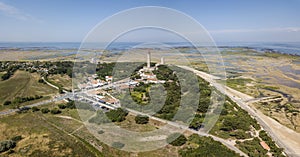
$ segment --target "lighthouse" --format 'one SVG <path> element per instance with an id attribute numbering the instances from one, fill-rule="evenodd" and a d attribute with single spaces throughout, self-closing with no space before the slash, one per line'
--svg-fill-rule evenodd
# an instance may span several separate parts
<path id="1" fill-rule="evenodd" d="M 148 51 L 147 56 L 147 68 L 150 69 L 151 65 L 150 64 L 151 60 L 151 56 L 150 51 Z"/>
<path id="2" fill-rule="evenodd" d="M 159 64 L 164 65 L 165 64 L 164 57 L 161 57 L 161 63 Z"/>

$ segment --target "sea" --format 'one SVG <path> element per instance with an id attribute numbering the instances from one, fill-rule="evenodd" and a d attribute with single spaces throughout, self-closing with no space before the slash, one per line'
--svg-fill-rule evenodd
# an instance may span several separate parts
<path id="1" fill-rule="evenodd" d="M 264 52 L 266 51 L 285 54 L 298 55 L 300 56 L 300 42 L 216 42 L 216 46 L 220 48 L 247 48 L 254 49 L 260 52 Z M 11 49 L 18 50 L 67 50 L 69 49 L 73 51 L 81 47 L 81 42 L 0 42 L 0 50 L 7 50 Z M 111 44 L 107 47 L 107 43 L 93 43 L 85 44 L 85 48 L 92 49 L 98 49 L 119 50 L 124 50 L 129 49 L 137 45 L 141 45 L 143 43 L 135 42 L 116 42 Z M 167 42 L 162 44 L 172 47 L 190 47 L 191 45 L 190 43 L 180 42 Z"/>

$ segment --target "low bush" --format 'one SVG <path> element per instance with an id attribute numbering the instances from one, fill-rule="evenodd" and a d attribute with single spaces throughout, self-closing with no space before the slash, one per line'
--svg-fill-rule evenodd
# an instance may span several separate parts
<path id="1" fill-rule="evenodd" d="M 21 140 L 22 140 L 22 136 L 18 135 L 20 136 L 16 136 L 12 138 L 11 139 L 11 140 L 17 142 Z"/>
<path id="2" fill-rule="evenodd" d="M 9 105 L 13 102 L 9 101 L 6 101 L 2 104 L 5 106 Z"/>
<path id="3" fill-rule="evenodd" d="M 99 134 L 103 134 L 105 132 L 103 130 L 99 130 L 98 133 Z"/>
<path id="4" fill-rule="evenodd" d="M 61 112 L 59 109 L 55 108 L 50 111 L 52 115 L 53 114 L 60 114 Z"/>
<path id="5" fill-rule="evenodd" d="M 45 114 L 46 113 L 50 112 L 51 111 L 47 108 L 43 108 L 42 107 L 41 112 Z"/>
<path id="6" fill-rule="evenodd" d="M 41 110 L 37 107 L 35 106 L 31 108 L 32 112 L 35 112 Z"/>
<path id="7" fill-rule="evenodd" d="M 16 146 L 16 142 L 11 140 L 7 140 L 5 141 L 1 141 L 0 144 L 0 153 L 3 152 L 4 152 L 13 148 Z"/>
<path id="8" fill-rule="evenodd" d="M 64 104 L 60 104 L 57 106 L 61 109 L 65 109 L 67 106 Z"/>
<path id="9" fill-rule="evenodd" d="M 112 147 L 116 148 L 121 149 L 126 145 L 120 142 L 114 142 L 112 145 Z"/>
<path id="10" fill-rule="evenodd" d="M 187 138 L 182 134 L 178 133 L 174 133 L 168 136 L 170 137 L 167 138 L 167 142 L 172 145 L 175 146 L 181 146 L 185 144 L 187 140 Z"/>
<path id="11" fill-rule="evenodd" d="M 138 124 L 147 124 L 149 121 L 149 117 L 148 116 L 138 115 L 135 117 L 135 122 Z"/>

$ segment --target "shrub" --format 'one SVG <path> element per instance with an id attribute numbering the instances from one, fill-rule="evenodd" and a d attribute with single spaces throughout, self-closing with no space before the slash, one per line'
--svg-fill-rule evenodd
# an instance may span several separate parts
<path id="1" fill-rule="evenodd" d="M 237 130 L 233 132 L 228 133 L 230 134 L 229 135 L 236 138 L 237 139 L 244 139 L 251 138 L 251 137 L 250 133 L 246 133 L 245 131 L 241 130 Z"/>
<path id="2" fill-rule="evenodd" d="M 11 140 L 7 140 L 5 141 L 1 141 L 0 144 L 0 153 L 3 152 L 4 152 L 15 147 L 16 146 L 16 142 L 15 142 Z"/>
<path id="3" fill-rule="evenodd" d="M 53 114 L 60 114 L 61 112 L 59 109 L 55 108 L 50 111 L 52 115 Z"/>
<path id="4" fill-rule="evenodd" d="M 11 104 L 13 102 L 9 101 L 6 101 L 2 104 L 6 106 Z"/>
<path id="5" fill-rule="evenodd" d="M 43 108 L 42 107 L 41 112 L 45 114 L 46 113 L 50 112 L 51 111 L 47 108 Z"/>
<path id="6" fill-rule="evenodd" d="M 22 136 L 18 135 L 20 136 L 16 136 L 12 138 L 11 139 L 11 140 L 17 142 L 21 140 L 22 140 Z"/>
<path id="7" fill-rule="evenodd" d="M 115 109 L 117 110 L 110 110 L 110 111 L 106 113 L 107 117 L 113 122 L 121 122 L 125 120 L 127 115 L 128 115 L 128 112 L 120 108 Z"/>
<path id="8" fill-rule="evenodd" d="M 120 142 L 114 142 L 112 145 L 112 147 L 120 149 L 124 147 L 126 145 Z"/>
<path id="9" fill-rule="evenodd" d="M 147 124 L 149 121 L 149 117 L 148 116 L 138 115 L 135 117 L 135 122 L 138 124 Z"/>
<path id="10" fill-rule="evenodd" d="M 65 109 L 67 106 L 64 104 L 60 104 L 57 106 L 61 109 Z"/>
<path id="11" fill-rule="evenodd" d="M 194 134 L 189 137 L 189 143 L 198 145 L 196 146 L 198 147 L 186 147 L 178 151 L 180 155 L 180 156 L 185 157 L 203 157 L 201 156 L 206 157 L 236 157 L 240 156 L 233 151 L 231 150 L 221 143 L 217 141 L 215 141 L 210 137 L 200 136 L 196 134 Z M 239 142 L 241 141 L 237 141 L 237 143 Z"/>
<path id="12" fill-rule="evenodd" d="M 71 100 L 66 104 L 66 108 L 73 109 L 75 109 L 76 108 L 75 103 L 75 102 Z"/>
<path id="13" fill-rule="evenodd" d="M 1 76 L 2 80 L 8 80 L 13 74 L 10 72 L 9 72 L 5 73 L 5 74 Z"/>
<path id="14" fill-rule="evenodd" d="M 267 152 L 267 150 L 266 150 L 260 145 L 260 141 L 259 138 L 255 137 L 255 138 L 252 139 L 254 140 L 247 140 L 242 142 L 237 145 L 237 146 L 240 150 L 244 152 L 248 155 L 253 157 L 260 156 L 265 156 Z"/>
<path id="15" fill-rule="evenodd" d="M 35 106 L 31 108 L 32 112 L 35 112 L 41 110 L 37 107 Z"/>
<path id="16" fill-rule="evenodd" d="M 187 140 L 185 136 L 182 134 L 178 133 L 174 133 L 168 136 L 170 137 L 167 138 L 167 142 L 172 145 L 175 146 L 181 146 L 185 144 Z"/>
<path id="17" fill-rule="evenodd" d="M 103 134 L 105 132 L 103 130 L 99 130 L 98 133 L 99 134 Z"/>
<path id="18" fill-rule="evenodd" d="M 59 94 L 63 94 L 64 93 L 63 89 L 59 87 Z"/>
<path id="19" fill-rule="evenodd" d="M 39 79 L 38 82 L 41 83 L 45 83 L 43 79 Z"/>

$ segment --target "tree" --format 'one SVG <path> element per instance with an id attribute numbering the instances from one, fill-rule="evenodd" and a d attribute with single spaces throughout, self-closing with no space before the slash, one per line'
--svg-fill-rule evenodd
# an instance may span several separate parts
<path id="1" fill-rule="evenodd" d="M 46 113 L 50 112 L 51 111 L 47 108 L 43 108 L 42 107 L 41 112 L 45 114 Z"/>
<path id="2" fill-rule="evenodd" d="M 63 89 L 59 87 L 59 94 L 63 94 L 64 93 Z"/>
<path id="3" fill-rule="evenodd" d="M 223 156 L 221 157 L 236 157 L 240 156 L 233 151 L 229 149 L 221 143 L 217 141 L 215 141 L 210 137 L 200 136 L 196 134 L 194 134 L 189 137 L 189 143 L 195 144 L 198 146 L 196 147 L 186 147 L 180 150 L 179 151 L 180 156 L 185 157 L 202 157 L 202 156 L 206 157 L 210 156 L 215 157 Z"/>
<path id="4" fill-rule="evenodd" d="M 181 146 L 185 144 L 187 140 L 186 137 L 182 134 L 178 133 L 174 133 L 170 135 L 169 135 L 167 139 L 167 142 L 170 144 L 174 146 Z"/>
<path id="5" fill-rule="evenodd" d="M 118 108 L 115 110 L 110 110 L 110 111 L 106 113 L 107 117 L 113 122 L 121 122 L 125 120 L 127 115 L 128 115 L 128 112 L 122 109 L 123 108 Z"/>
<path id="6" fill-rule="evenodd" d="M 18 135 L 20 136 L 16 136 L 12 138 L 11 139 L 11 140 L 17 142 L 23 139 L 22 136 Z"/>
<path id="7" fill-rule="evenodd" d="M 45 83 L 43 79 L 39 79 L 38 82 L 41 83 Z"/>
<path id="8" fill-rule="evenodd" d="M 50 111 L 52 115 L 53 114 L 60 114 L 61 112 L 59 109 L 55 108 Z"/>
<path id="9" fill-rule="evenodd" d="M 32 112 L 35 112 L 40 110 L 38 107 L 34 106 L 31 108 Z"/>
<path id="10" fill-rule="evenodd" d="M 189 126 L 189 128 L 196 130 L 198 130 L 202 127 L 204 127 L 204 125 L 202 124 L 204 120 L 204 118 L 205 116 L 200 114 L 196 114 Z"/>
<path id="11" fill-rule="evenodd" d="M 58 107 L 61 109 L 65 109 L 67 106 L 64 104 L 58 104 Z"/>
<path id="12" fill-rule="evenodd" d="M 147 124 L 149 121 L 149 117 L 148 116 L 138 115 L 135 117 L 135 122 L 138 124 Z"/>
<path id="13" fill-rule="evenodd" d="M 4 75 L 3 74 L 1 78 L 3 79 L 1 80 L 6 80 L 10 78 L 12 74 L 13 73 L 8 72 L 6 73 Z"/>
<path id="14" fill-rule="evenodd" d="M 103 134 L 105 132 L 103 130 L 99 130 L 98 133 L 99 134 Z"/>
<path id="15" fill-rule="evenodd" d="M 75 102 L 72 100 L 68 100 L 70 101 L 66 104 L 66 108 L 73 109 L 77 108 L 76 107 Z"/>
<path id="16" fill-rule="evenodd" d="M 13 102 L 9 101 L 6 101 L 2 104 L 5 106 L 9 105 Z"/>
<path id="17" fill-rule="evenodd" d="M 1 141 L 0 144 L 0 153 L 3 152 L 4 152 L 15 147 L 16 146 L 16 142 L 11 140 L 7 140 L 5 141 Z"/>
<path id="18" fill-rule="evenodd" d="M 239 118 L 228 116 L 224 119 L 223 124 L 222 130 L 227 131 L 231 131 L 239 129 L 246 131 L 250 130 L 249 129 L 250 124 L 249 119 L 247 122 L 247 117 L 246 117 L 242 115 L 240 116 L 237 117 Z"/>
<path id="19" fill-rule="evenodd" d="M 114 142 L 112 145 L 112 147 L 120 149 L 124 147 L 126 145 L 120 142 Z"/>

